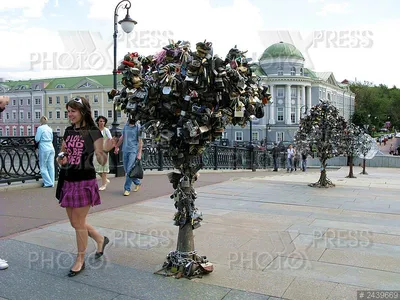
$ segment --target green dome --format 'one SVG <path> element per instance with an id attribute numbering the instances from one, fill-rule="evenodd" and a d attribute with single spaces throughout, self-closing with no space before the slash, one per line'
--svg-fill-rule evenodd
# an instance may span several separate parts
<path id="1" fill-rule="evenodd" d="M 282 57 L 287 58 L 287 57 L 300 59 L 304 61 L 304 58 L 302 54 L 294 45 L 287 43 L 282 42 L 278 43 L 277 43 L 270 46 L 265 50 L 260 59 L 260 61 L 267 59 L 274 58 L 278 58 Z"/>

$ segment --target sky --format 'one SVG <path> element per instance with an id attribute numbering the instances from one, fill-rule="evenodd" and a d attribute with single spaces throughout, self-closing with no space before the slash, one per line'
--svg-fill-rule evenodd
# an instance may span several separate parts
<path id="1" fill-rule="evenodd" d="M 400 61 L 397 57 L 400 41 L 395 34 L 400 26 L 400 1 L 394 0 L 369 1 L 359 0 L 170 0 L 131 0 L 130 17 L 138 22 L 131 33 L 125 34 L 118 24 L 117 59 L 121 60 L 127 52 L 137 52 L 141 55 L 157 54 L 169 41 L 188 40 L 193 50 L 197 42 L 206 40 L 212 42 L 214 54 L 224 58 L 229 50 L 235 46 L 246 53 L 253 61 L 257 61 L 268 46 L 281 41 L 293 44 L 300 50 L 305 58 L 305 66 L 317 72 L 332 72 L 338 82 L 347 79 L 400 87 Z M 2 42 L 0 60 L 0 78 L 7 80 L 18 80 L 101 74 L 112 74 L 113 60 L 114 11 L 120 0 L 0 0 L 0 36 Z M 126 16 L 125 1 L 117 10 L 119 21 Z"/>

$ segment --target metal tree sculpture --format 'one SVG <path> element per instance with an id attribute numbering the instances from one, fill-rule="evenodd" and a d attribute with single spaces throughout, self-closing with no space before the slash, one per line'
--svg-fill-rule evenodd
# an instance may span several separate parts
<path id="1" fill-rule="evenodd" d="M 203 217 L 193 203 L 197 197 L 193 184 L 197 177 L 197 173 L 202 167 L 200 156 L 208 145 L 221 135 L 228 124 L 238 124 L 244 126 L 250 119 L 251 114 L 262 119 L 264 112 L 263 107 L 271 97 L 267 87 L 260 86 L 259 82 L 255 82 L 244 52 L 239 51 L 236 47 L 230 50 L 225 59 L 212 55 L 212 43 L 204 41 L 196 44 L 196 51 L 191 51 L 189 43 L 180 41 L 176 43 L 172 42 L 154 56 L 143 57 L 136 53 L 127 53 L 119 68 L 123 76 L 122 82 L 125 87 L 120 91 L 112 90 L 109 95 L 117 106 L 128 114 L 129 118 L 141 122 L 143 131 L 152 136 L 172 159 L 174 166 L 178 171 L 167 175 L 175 190 L 171 197 L 174 201 L 177 211 L 174 216 L 174 224 L 179 227 L 177 249 L 169 253 L 161 271 L 167 274 L 187 277 L 204 274 L 212 271 L 213 267 L 204 256 L 200 256 L 195 252 L 193 230 L 199 227 Z"/>
<path id="2" fill-rule="evenodd" d="M 352 123 L 349 123 L 345 131 L 344 132 L 344 140 L 345 150 L 348 157 L 349 168 L 349 172 L 348 176 L 345 177 L 348 178 L 356 178 L 353 173 L 353 165 L 354 157 L 358 155 L 359 149 L 362 145 L 363 141 L 363 130 L 358 126 Z"/>
<path id="3" fill-rule="evenodd" d="M 364 133 L 360 135 L 360 143 L 359 148 L 357 152 L 358 152 L 359 157 L 363 159 L 362 170 L 363 171 L 359 174 L 367 175 L 369 174 L 365 171 L 366 167 L 366 159 L 370 159 L 373 158 L 378 151 L 378 147 L 374 138 L 367 134 L 368 133 Z"/>
<path id="4" fill-rule="evenodd" d="M 327 178 L 326 171 L 327 159 L 341 155 L 345 153 L 345 147 L 343 141 L 343 133 L 346 127 L 346 121 L 339 113 L 338 109 L 334 106 L 326 102 L 321 101 L 319 104 L 311 108 L 310 114 L 302 119 L 299 125 L 299 129 L 296 134 L 295 139 L 296 145 L 307 145 L 316 152 L 320 161 L 321 169 L 319 181 L 308 185 L 312 187 L 331 187 L 336 186 Z"/>

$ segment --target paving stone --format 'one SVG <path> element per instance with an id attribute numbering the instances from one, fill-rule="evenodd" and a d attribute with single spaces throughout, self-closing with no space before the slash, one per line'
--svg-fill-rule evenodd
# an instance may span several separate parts
<path id="1" fill-rule="evenodd" d="M 399 252 L 394 252 L 389 255 L 380 254 L 354 250 L 327 249 L 318 261 L 330 263 L 346 265 L 385 271 L 394 272 L 398 272 L 400 269 L 400 261 Z"/>
<path id="2" fill-rule="evenodd" d="M 336 283 L 329 282 L 312 279 L 302 278 L 295 278 L 283 295 L 283 297 L 290 299 L 297 300 L 303 300 L 305 299 L 309 300 L 313 300 L 326 299 L 338 284 Z"/>
<path id="3" fill-rule="evenodd" d="M 307 278 L 352 285 L 359 286 L 371 289 L 380 289 L 393 290 L 400 289 L 400 273 L 389 272 L 383 271 L 350 266 L 341 265 L 322 262 L 298 260 L 288 260 L 283 257 L 277 257 L 268 268 L 269 271 L 278 274 Z"/>
<path id="4" fill-rule="evenodd" d="M 12 263 L 10 267 L 5 271 L 2 271 L 0 283 L 0 294 L 7 299 L 47 299 L 51 300 L 66 299 L 105 299 L 110 300 L 115 298 L 119 293 L 111 291 L 104 286 L 94 286 L 82 283 L 73 278 L 67 277 L 65 272 L 64 276 L 57 276 L 36 270 L 29 270 L 25 267 L 18 264 Z M 85 276 L 82 272 L 81 276 Z"/>
<path id="5" fill-rule="evenodd" d="M 242 299 L 251 300 L 267 300 L 271 299 L 270 297 L 265 295 L 248 292 L 244 291 L 236 290 L 232 290 L 222 299 L 225 300 L 244 300 Z"/>
<path id="6" fill-rule="evenodd" d="M 357 291 L 365 289 L 366 288 L 342 284 L 338 284 L 329 295 L 326 299 L 329 300 L 344 300 L 349 299 L 349 300 L 353 299 L 357 299 Z"/>

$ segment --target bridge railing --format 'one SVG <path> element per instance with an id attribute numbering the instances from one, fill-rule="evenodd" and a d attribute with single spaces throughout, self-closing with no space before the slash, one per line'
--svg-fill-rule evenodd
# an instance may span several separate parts
<path id="1" fill-rule="evenodd" d="M 39 165 L 38 150 L 34 148 L 34 136 L 22 137 L 2 137 L 0 139 L 0 183 L 25 182 L 27 180 L 34 180 L 38 181 L 41 177 Z M 241 169 L 264 169 L 272 167 L 272 158 L 271 153 L 266 151 L 241 147 L 230 147 L 224 146 L 210 145 L 197 160 L 204 165 L 203 169 L 230 169 L 234 170 Z M 151 145 L 151 143 L 145 143 L 142 156 L 142 163 L 145 170 L 156 170 L 173 169 L 172 158 L 168 156 L 168 151 L 157 145 Z M 54 132 L 53 143 L 56 153 L 59 153 L 62 139 Z M 285 154 L 282 154 L 280 161 L 280 167 L 285 167 Z M 58 172 L 58 165 L 55 160 L 55 165 L 56 177 Z M 254 150 L 254 155 L 251 154 Z"/>

